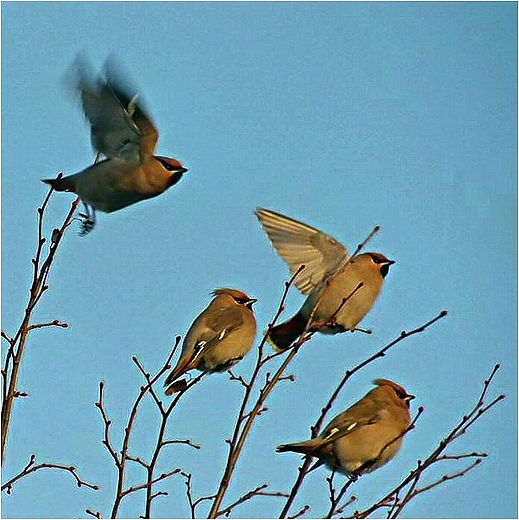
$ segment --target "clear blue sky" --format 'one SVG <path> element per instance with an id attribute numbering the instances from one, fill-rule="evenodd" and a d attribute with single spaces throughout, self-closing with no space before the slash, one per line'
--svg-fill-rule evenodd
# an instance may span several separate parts
<path id="1" fill-rule="evenodd" d="M 375 334 L 316 337 L 300 351 L 290 370 L 298 379 L 277 389 L 245 452 L 226 502 L 259 484 L 269 483 L 274 491 L 289 489 L 299 463 L 298 455 L 274 453 L 276 444 L 304 439 L 323 404 L 345 371 L 406 330 L 423 323 L 445 308 L 450 316 L 420 336 L 411 338 L 355 376 L 340 397 L 332 413 L 340 412 L 370 389 L 373 377 L 388 377 L 403 384 L 427 410 L 393 463 L 361 479 L 354 488 L 361 504 L 384 493 L 426 456 L 474 403 L 483 381 L 497 361 L 502 365 L 491 394 L 507 393 L 507 399 L 472 428 L 450 453 L 486 451 L 489 459 L 464 478 L 447 484 L 417 499 L 406 511 L 407 517 L 517 517 L 517 4 L 510 3 L 2 3 L 2 164 L 3 328 L 12 334 L 21 319 L 28 293 L 36 235 L 36 209 L 48 191 L 39 179 L 78 171 L 94 160 L 87 128 L 79 107 L 62 87 L 62 77 L 79 51 L 85 51 L 98 68 L 111 52 L 120 59 L 143 96 L 160 131 L 159 154 L 177 157 L 190 169 L 182 181 L 166 194 L 111 215 L 99 214 L 97 228 L 87 237 L 79 238 L 77 222 L 67 235 L 36 318 L 42 321 L 59 318 L 71 327 L 33 333 L 19 386 L 31 395 L 16 406 L 4 478 L 21 469 L 33 451 L 40 459 L 77 464 L 82 476 L 103 486 L 101 491 L 78 490 L 68 475 L 47 471 L 24 480 L 2 501 L 3 517 L 82 517 L 87 507 L 109 514 L 115 471 L 101 442 L 103 427 L 95 403 L 100 379 L 107 383 L 106 404 L 119 432 L 142 381 L 130 358 L 136 354 L 151 371 L 163 362 L 176 335 L 185 333 L 196 315 L 205 307 L 215 286 L 234 286 L 257 298 L 257 316 L 262 331 L 276 309 L 289 270 L 273 250 L 252 212 L 257 205 L 274 209 L 322 229 L 353 249 L 377 223 L 383 229 L 369 247 L 396 260 L 380 300 L 362 324 Z M 220 476 L 241 389 L 224 375 L 214 375 L 187 395 L 170 425 L 170 437 L 189 437 L 205 449 L 170 448 L 161 464 L 164 469 L 181 466 L 195 475 L 195 494 L 212 494 Z M 156 500 L 155 517 L 188 516 L 183 482 L 175 477 L 161 488 L 171 493 Z M 304 497 L 315 505 L 310 515 L 321 516 L 328 499 L 323 467 L 309 477 Z M 275 498 L 257 499 L 236 511 L 244 517 L 272 517 L 280 513 Z M 48 229 L 59 224 L 74 197 L 56 193 L 48 214 Z M 143 416 L 135 452 L 147 458 L 154 415 Z M 136 496 L 121 510 L 124 517 L 142 515 L 142 501 Z M 295 312 L 303 297 L 294 290 L 286 312 Z M 242 363 L 237 372 L 248 374 L 254 356 Z M 444 466 L 448 474 L 461 466 Z"/>

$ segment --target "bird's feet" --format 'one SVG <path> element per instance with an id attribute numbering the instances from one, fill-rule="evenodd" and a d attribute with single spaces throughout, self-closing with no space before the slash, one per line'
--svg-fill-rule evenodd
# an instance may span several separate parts
<path id="1" fill-rule="evenodd" d="M 84 236 L 91 232 L 95 225 L 96 220 L 95 217 L 95 209 L 90 207 L 85 204 L 85 213 L 79 213 L 79 215 L 82 219 L 80 225 L 80 230 L 79 235 Z"/>

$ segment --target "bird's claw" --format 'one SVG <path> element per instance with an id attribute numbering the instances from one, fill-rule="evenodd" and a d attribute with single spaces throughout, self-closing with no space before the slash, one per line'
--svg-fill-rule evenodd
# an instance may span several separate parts
<path id="1" fill-rule="evenodd" d="M 79 235 L 84 236 L 91 232 L 95 225 L 95 219 L 94 219 L 90 216 L 84 214 L 80 214 L 80 216 L 84 218 L 81 222 Z"/>
<path id="2" fill-rule="evenodd" d="M 85 208 L 85 212 L 78 214 L 83 219 L 81 222 L 79 235 L 84 236 L 91 232 L 95 225 L 95 208 L 91 207 L 85 203 L 83 203 Z"/>

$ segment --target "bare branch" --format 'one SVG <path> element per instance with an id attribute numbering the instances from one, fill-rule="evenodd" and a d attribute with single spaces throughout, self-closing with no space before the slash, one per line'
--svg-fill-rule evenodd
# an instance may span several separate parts
<path id="1" fill-rule="evenodd" d="M 118 469 L 121 467 L 121 461 L 118 454 L 113 445 L 111 441 L 110 434 L 110 429 L 112 422 L 108 417 L 104 403 L 104 383 L 102 380 L 99 384 L 99 400 L 94 405 L 100 410 L 101 414 L 104 424 L 104 437 L 102 443 L 107 449 L 114 460 L 115 464 Z"/>
<path id="2" fill-rule="evenodd" d="M 442 484 L 449 480 L 453 480 L 462 477 L 482 462 L 482 458 L 478 458 L 465 468 L 455 473 L 443 475 L 441 478 L 434 482 L 421 488 L 416 488 L 412 495 L 410 499 L 429 490 Z"/>
<path id="3" fill-rule="evenodd" d="M 287 517 L 290 519 L 294 519 L 299 518 L 303 516 L 311 509 L 309 505 L 305 505 L 304 507 L 295 514 L 292 516 Z"/>
<path id="4" fill-rule="evenodd" d="M 216 495 L 203 496 L 195 500 L 193 499 L 192 482 L 192 474 L 185 472 L 181 472 L 181 475 L 186 478 L 185 482 L 186 488 L 186 494 L 190 508 L 191 514 L 192 519 L 196 518 L 196 508 L 201 502 L 213 499 Z"/>
<path id="5" fill-rule="evenodd" d="M 300 345 L 296 345 L 289 353 L 273 377 L 268 377 L 264 386 L 260 389 L 258 398 L 251 410 L 246 410 L 262 369 L 266 363 L 284 353 L 264 357 L 264 348 L 271 330 L 283 312 L 289 289 L 293 285 L 298 274 L 305 268 L 303 264 L 294 274 L 289 281 L 285 283 L 285 288 L 277 311 L 273 320 L 269 325 L 258 347 L 257 360 L 249 384 L 244 387 L 244 395 L 234 428 L 232 438 L 227 441 L 229 445 L 229 452 L 225 468 L 214 500 L 208 518 L 215 518 L 219 513 L 220 507 L 228 488 L 238 460 L 240 456 L 255 419 L 263 409 L 263 404 L 287 366 L 296 354 Z M 300 344 L 304 343 L 301 338 Z"/>
<path id="6" fill-rule="evenodd" d="M 10 344 L 3 367 L 4 380 L 3 385 L 2 414 L 2 434 L 1 438 L 2 460 L 2 465 L 5 459 L 8 436 L 13 407 L 16 398 L 19 394 L 17 387 L 22 361 L 31 329 L 38 326 L 31 326 L 32 313 L 48 287 L 47 281 L 63 234 L 72 221 L 73 216 L 79 204 L 79 197 L 75 200 L 61 227 L 52 233 L 52 239 L 46 252 L 46 258 L 42 260 L 45 253 L 45 246 L 47 239 L 43 237 L 43 224 L 44 214 L 54 190 L 50 189 L 41 207 L 37 209 L 38 217 L 38 242 L 35 256 L 32 260 L 33 268 L 33 275 L 28 302 L 24 313 L 24 317 L 14 337 L 10 338 L 5 332 L 1 334 Z"/>
<path id="7" fill-rule="evenodd" d="M 44 323 L 34 324 L 29 326 L 28 329 L 30 331 L 37 329 L 49 327 L 54 327 L 54 326 L 62 328 L 68 328 L 69 326 L 68 324 L 60 321 L 61 320 L 56 319 L 52 321 Z"/>
<path id="8" fill-rule="evenodd" d="M 460 421 L 438 445 L 436 449 L 422 462 L 418 461 L 417 466 L 403 481 L 381 499 L 370 507 L 362 511 L 356 511 L 352 518 L 366 518 L 379 509 L 390 507 L 387 518 L 395 518 L 399 516 L 407 504 L 414 498 L 426 490 L 453 479 L 461 477 L 481 463 L 483 459 L 482 454 L 476 452 L 459 455 L 449 455 L 443 453 L 447 447 L 464 434 L 470 426 L 505 397 L 501 395 L 492 400 L 490 404 L 485 405 L 485 399 L 491 384 L 500 365 L 495 365 L 489 377 L 484 383 L 483 389 L 476 403 L 470 412 L 462 417 Z M 450 475 L 445 475 L 440 479 L 422 488 L 418 488 L 418 483 L 429 468 L 438 462 L 463 459 L 477 456 L 476 461 L 462 470 Z M 401 492 L 405 495 L 400 498 Z"/>
<path id="9" fill-rule="evenodd" d="M 143 489 L 147 489 L 149 486 L 159 482 L 168 478 L 173 475 L 181 472 L 180 467 L 165 473 L 160 474 L 159 476 L 151 480 L 139 485 L 133 486 L 122 491 L 121 494 L 121 498 L 122 498 L 130 494 Z"/>
<path id="10" fill-rule="evenodd" d="M 250 383 L 246 381 L 245 380 L 242 376 L 239 376 L 235 375 L 231 368 L 227 371 L 229 375 L 231 381 L 236 381 L 246 388 L 250 387 Z"/>
<path id="11" fill-rule="evenodd" d="M 6 332 L 2 331 L 1 332 L 1 337 L 7 341 L 10 345 L 13 345 L 14 343 L 14 338 L 11 338 Z"/>
<path id="12" fill-rule="evenodd" d="M 187 439 L 175 439 L 171 440 L 162 441 L 161 446 L 164 446 L 172 444 L 185 444 L 197 450 L 201 449 L 202 447 L 201 445 L 193 443 L 191 440 Z"/>
<path id="13" fill-rule="evenodd" d="M 124 432 L 121 450 L 117 452 L 110 439 L 110 432 L 111 422 L 106 411 L 103 400 L 103 383 L 100 384 L 100 399 L 96 405 L 100 410 L 105 426 L 105 430 L 103 443 L 110 453 L 115 462 L 117 470 L 117 483 L 114 501 L 110 517 L 113 518 L 117 517 L 122 501 L 126 496 L 137 491 L 145 489 L 145 518 L 150 518 L 153 500 L 159 496 L 163 496 L 168 493 L 162 491 L 154 492 L 153 486 L 159 482 L 181 471 L 180 468 L 155 476 L 156 467 L 161 450 L 168 445 L 179 444 L 184 444 L 198 450 L 200 446 L 187 439 L 165 439 L 166 426 L 173 410 L 187 390 L 199 382 L 204 374 L 200 374 L 179 391 L 169 405 L 165 405 L 155 389 L 154 386 L 171 367 L 171 361 L 180 343 L 181 337 L 176 337 L 175 344 L 162 367 L 153 375 L 145 368 L 143 364 L 135 355 L 132 359 L 147 383 L 142 386 L 131 408 Z M 160 413 L 160 424 L 154 449 L 149 461 L 129 453 L 130 441 L 141 405 L 148 394 Z M 144 483 L 125 488 L 127 462 L 133 462 L 144 468 L 147 476 Z"/>
<path id="14" fill-rule="evenodd" d="M 128 455 L 127 454 L 127 458 L 128 460 L 136 463 L 148 470 L 150 466 L 150 464 L 146 462 L 142 459 L 139 457 L 135 457 Z"/>
<path id="15" fill-rule="evenodd" d="M 384 356 L 387 351 L 405 339 L 413 335 L 423 332 L 429 327 L 447 315 L 447 311 L 442 311 L 436 317 L 408 332 L 402 332 L 399 337 L 392 341 L 370 357 L 360 363 L 352 369 L 347 371 L 333 392 L 328 401 L 322 409 L 319 417 L 316 422 L 311 428 L 311 437 L 314 438 L 319 434 L 326 418 L 333 405 L 343 388 L 351 377 L 361 369 L 375 360 Z M 312 456 L 306 456 L 302 465 L 298 470 L 298 475 L 292 487 L 289 497 L 280 514 L 280 518 L 286 518 L 304 480 L 310 469 L 312 462 Z"/>
<path id="16" fill-rule="evenodd" d="M 47 462 L 45 463 L 35 464 L 36 460 L 36 455 L 32 454 L 28 463 L 19 473 L 10 479 L 4 484 L 1 486 L 1 490 L 6 492 L 7 494 L 11 494 L 13 485 L 18 481 L 23 478 L 42 469 L 56 469 L 70 473 L 74 478 L 78 487 L 82 487 L 83 486 L 95 490 L 99 489 L 98 485 L 91 484 L 83 479 L 79 476 L 75 467 L 56 463 Z"/>
<path id="17" fill-rule="evenodd" d="M 284 497 L 289 496 L 285 493 L 281 492 L 272 492 L 264 491 L 268 488 L 268 484 L 264 484 L 246 493 L 240 497 L 234 502 L 226 508 L 219 512 L 217 516 L 224 516 L 228 517 L 234 508 L 243 503 L 257 496 Z"/>

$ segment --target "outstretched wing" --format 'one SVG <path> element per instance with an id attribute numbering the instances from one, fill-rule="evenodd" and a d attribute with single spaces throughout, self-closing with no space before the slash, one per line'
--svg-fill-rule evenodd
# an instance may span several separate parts
<path id="1" fill-rule="evenodd" d="M 339 241 L 319 230 L 296 220 L 270 210 L 258 208 L 255 213 L 277 252 L 288 263 L 292 276 L 302 265 L 306 266 L 297 277 L 294 283 L 303 294 L 308 294 L 325 279 L 334 274 L 348 258 L 348 251 Z"/>
<path id="2" fill-rule="evenodd" d="M 125 160 L 142 162 L 146 157 L 153 155 L 158 139 L 158 133 L 152 121 L 139 104 L 135 93 L 129 94 L 130 88 L 124 88 L 121 74 L 116 73 L 114 63 L 107 63 L 105 77 L 100 76 L 94 80 L 91 74 L 90 68 L 84 59 L 78 58 L 75 64 L 75 87 L 80 95 L 84 112 L 91 125 L 91 137 L 94 148 L 108 158 L 120 158 Z"/>

